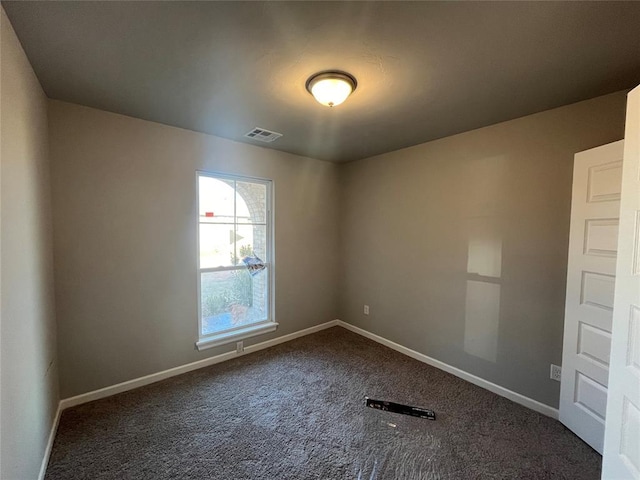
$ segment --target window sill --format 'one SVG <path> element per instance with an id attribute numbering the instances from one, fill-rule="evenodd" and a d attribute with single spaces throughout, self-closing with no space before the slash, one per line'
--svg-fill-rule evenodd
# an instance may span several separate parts
<path id="1" fill-rule="evenodd" d="M 195 343 L 196 347 L 199 351 L 231 343 L 255 336 L 272 332 L 276 330 L 279 324 L 275 322 L 269 322 L 250 326 L 245 328 L 228 332 L 224 332 L 220 334 L 202 339 Z"/>

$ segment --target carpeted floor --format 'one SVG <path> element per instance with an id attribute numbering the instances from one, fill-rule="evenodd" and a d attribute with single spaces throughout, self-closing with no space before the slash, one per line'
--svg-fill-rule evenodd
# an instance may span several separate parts
<path id="1" fill-rule="evenodd" d="M 601 457 L 560 423 L 443 372 L 402 355 L 341 328 L 336 327 L 300 339 L 132 391 L 63 411 L 45 480 L 68 479 L 222 479 L 358 479 L 362 480 L 473 479 L 599 479 Z M 373 410 L 364 406 L 364 396 L 427 407 L 436 411 L 436 422 Z"/>

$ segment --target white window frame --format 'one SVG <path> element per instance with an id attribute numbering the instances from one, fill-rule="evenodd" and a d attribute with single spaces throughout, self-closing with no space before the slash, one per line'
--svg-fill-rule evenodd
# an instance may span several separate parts
<path id="1" fill-rule="evenodd" d="M 235 342 L 258 335 L 264 334 L 275 331 L 279 325 L 275 320 L 274 297 L 275 260 L 274 237 L 273 190 L 273 181 L 269 179 L 222 173 L 213 171 L 196 171 L 196 202 L 197 272 L 198 332 L 197 350 L 202 350 Z M 226 266 L 210 268 L 200 268 L 200 228 L 199 201 L 200 197 L 199 184 L 200 177 L 206 177 L 230 181 L 248 182 L 266 185 L 266 248 L 267 258 L 262 259 L 267 267 L 265 272 L 268 276 L 267 283 L 267 319 L 264 321 L 209 334 L 202 336 L 202 312 L 201 281 L 202 273 L 220 271 L 241 269 L 241 266 L 235 267 Z"/>

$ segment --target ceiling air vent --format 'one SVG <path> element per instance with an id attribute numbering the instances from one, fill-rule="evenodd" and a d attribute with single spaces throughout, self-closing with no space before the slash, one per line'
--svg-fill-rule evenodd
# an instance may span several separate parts
<path id="1" fill-rule="evenodd" d="M 244 136 L 256 140 L 263 142 L 270 143 L 276 140 L 282 136 L 282 134 L 264 129 L 256 127 L 251 131 L 245 134 Z"/>

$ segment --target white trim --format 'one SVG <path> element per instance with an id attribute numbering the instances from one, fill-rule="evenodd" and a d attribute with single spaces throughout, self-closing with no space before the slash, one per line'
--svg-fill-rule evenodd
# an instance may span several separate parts
<path id="1" fill-rule="evenodd" d="M 58 405 L 54 420 L 52 424 L 47 443 L 44 453 L 38 477 L 38 480 L 44 480 L 51 453 L 57 430 L 62 410 L 61 402 L 59 402 Z"/>
<path id="2" fill-rule="evenodd" d="M 390 348 L 417 360 L 447 372 L 473 384 L 483 388 L 517 403 L 554 419 L 558 420 L 558 410 L 552 407 L 503 387 L 428 356 L 413 350 L 365 330 L 347 323 L 340 320 L 335 320 L 337 325 Z"/>
<path id="3" fill-rule="evenodd" d="M 160 381 L 175 376 L 235 358 L 250 353 L 261 350 L 338 325 L 338 320 L 331 321 L 253 345 L 245 347 L 243 352 L 239 353 L 235 351 L 225 353 L 187 364 L 107 387 L 61 400 L 60 405 L 61 410 L 110 396 Z"/>
<path id="4" fill-rule="evenodd" d="M 241 340 L 255 336 L 272 332 L 276 330 L 279 324 L 275 322 L 267 322 L 249 326 L 243 328 L 229 331 L 225 331 L 219 334 L 208 337 L 204 337 L 195 343 L 197 349 L 200 351 L 218 346 L 226 345 L 235 341 Z"/>

